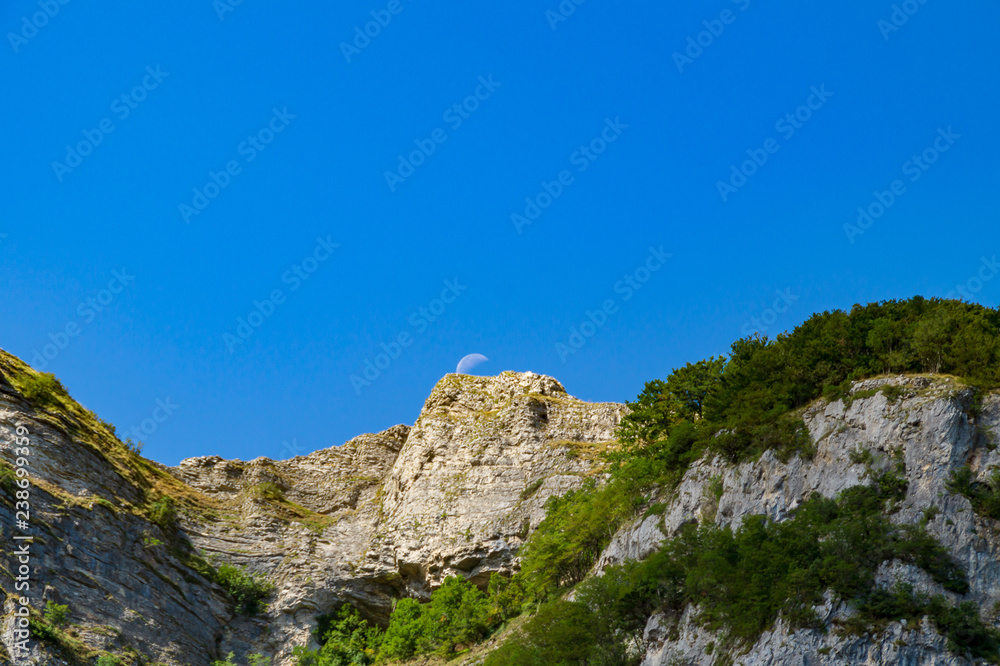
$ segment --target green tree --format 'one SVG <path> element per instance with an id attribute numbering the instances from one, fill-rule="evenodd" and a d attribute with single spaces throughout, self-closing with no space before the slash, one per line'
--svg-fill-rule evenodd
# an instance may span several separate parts
<path id="1" fill-rule="evenodd" d="M 46 604 L 44 611 L 43 611 L 45 619 L 52 625 L 57 627 L 61 627 L 66 625 L 68 621 L 68 606 L 59 604 L 49 600 Z"/>
<path id="2" fill-rule="evenodd" d="M 242 568 L 227 564 L 222 564 L 215 570 L 214 580 L 230 594 L 236 602 L 236 613 L 248 615 L 256 615 L 261 609 L 262 601 L 273 591 L 274 586 L 262 576 L 255 575 Z"/>
<path id="3" fill-rule="evenodd" d="M 945 364 L 946 354 L 950 339 L 954 333 L 954 329 L 957 322 L 951 314 L 944 311 L 938 311 L 931 317 L 921 320 L 916 326 L 914 332 L 913 346 L 922 363 L 926 372 L 937 373 L 941 372 Z"/>
<path id="4" fill-rule="evenodd" d="M 424 633 L 418 642 L 418 650 L 423 653 L 434 652 L 443 656 L 453 652 L 457 645 L 474 643 L 489 634 L 488 621 L 490 606 L 483 592 L 462 577 L 447 577 L 439 589 L 432 595 L 431 602 L 423 608 L 424 620 Z"/>
<path id="5" fill-rule="evenodd" d="M 389 659 L 406 660 L 412 658 L 417 652 L 417 644 L 424 632 L 423 611 L 420 603 L 413 599 L 405 598 L 397 602 L 381 644 L 379 659 Z"/>
<path id="6" fill-rule="evenodd" d="M 519 666 L 584 666 L 594 650 L 596 642 L 595 619 L 593 612 L 584 603 L 557 601 L 545 605 L 525 624 L 517 635 L 491 654 L 486 660 L 484 666 L 509 666 L 515 664 Z"/>
<path id="7" fill-rule="evenodd" d="M 681 368 L 674 369 L 666 381 L 666 389 L 680 404 L 680 418 L 687 420 L 695 420 L 701 418 L 706 396 L 715 384 L 723 375 L 726 363 L 726 358 L 720 356 L 687 364 Z"/>

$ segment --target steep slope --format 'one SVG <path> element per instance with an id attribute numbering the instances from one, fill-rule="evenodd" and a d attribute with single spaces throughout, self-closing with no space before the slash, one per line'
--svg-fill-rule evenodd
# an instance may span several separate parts
<path id="1" fill-rule="evenodd" d="M 951 474 L 970 464 L 974 482 L 986 483 L 989 468 L 1000 464 L 995 431 L 1000 422 L 1000 395 L 981 395 L 951 377 L 894 377 L 855 382 L 846 402 L 821 400 L 805 410 L 803 417 L 817 448 L 810 460 L 797 456 L 783 463 L 768 451 L 757 461 L 731 465 L 716 457 L 693 464 L 660 515 L 650 515 L 622 529 L 600 558 L 598 572 L 613 564 L 647 557 L 687 523 L 708 521 L 737 528 L 748 516 L 763 515 L 781 522 L 813 494 L 832 497 L 851 487 L 872 484 L 873 469 L 894 469 L 899 463 L 906 482 L 905 496 L 891 520 L 897 524 L 925 525 L 928 533 L 939 540 L 966 575 L 971 589 L 964 595 L 948 591 L 917 566 L 896 560 L 882 565 L 875 579 L 880 588 L 889 589 L 898 583 L 910 584 L 917 593 L 939 594 L 952 603 L 972 601 L 990 626 L 998 627 L 1000 601 L 1000 526 L 996 520 L 977 515 L 968 499 L 948 489 Z M 958 666 L 975 662 L 956 653 L 928 619 L 920 623 L 892 622 L 882 630 L 859 635 L 845 634 L 839 626 L 854 613 L 847 604 L 829 602 L 815 608 L 823 626 L 818 630 L 792 630 L 783 618 L 753 644 L 719 654 L 725 638 L 698 621 L 699 608 L 688 606 L 681 615 L 656 613 L 646 625 L 644 666 L 735 663 L 743 666 L 881 664 L 895 663 Z"/>
<path id="2" fill-rule="evenodd" d="M 53 657 L 74 661 L 98 651 L 150 655 L 163 663 L 199 663 L 192 658 L 212 647 L 230 615 L 229 604 L 222 589 L 191 569 L 187 552 L 162 545 L 170 540 L 150 518 L 150 506 L 157 498 L 169 495 L 194 520 L 206 520 L 217 504 L 132 453 L 98 419 L 57 390 L 44 400 L 27 400 L 22 393 L 37 375 L 18 360 L 0 351 L 0 442 L 5 478 L 0 494 L 0 524 L 8 547 L 0 563 L 5 600 L 2 639 L 7 658 L 15 655 L 16 598 L 27 596 L 36 612 L 49 600 L 68 605 L 73 628 L 57 641 L 43 644 L 32 638 L 30 656 L 19 663 L 54 664 Z M 24 457 L 31 482 L 27 492 L 30 528 L 18 529 L 15 522 L 15 499 L 11 465 Z M 13 535 L 33 534 L 27 582 L 14 551 Z M 31 588 L 14 588 L 25 581 Z"/>
<path id="3" fill-rule="evenodd" d="M 351 601 L 369 618 L 383 623 L 400 595 L 425 597 L 448 575 L 462 575 L 484 584 L 492 572 L 511 572 L 519 546 L 543 516 L 546 498 L 576 487 L 599 470 L 597 454 L 611 445 L 624 406 L 576 401 L 552 378 L 508 372 L 494 378 L 449 375 L 437 384 L 414 427 L 400 426 L 288 461 L 228 461 L 215 457 L 189 459 L 171 470 L 142 459 L 114 437 L 112 429 L 70 399 L 59 387 L 39 393 L 30 388 L 40 377 L 16 359 L 0 351 L 0 438 L 3 460 L 14 465 L 18 426 L 29 432 L 32 516 L 37 537 L 32 562 L 30 602 L 37 613 L 48 599 L 70 606 L 70 627 L 49 641 L 34 642 L 28 663 L 49 664 L 55 656 L 78 663 L 103 651 L 165 664 L 204 665 L 232 650 L 241 661 L 249 653 L 273 654 L 275 666 L 289 664 L 292 647 L 310 642 L 317 615 Z M 240 615 L 213 570 L 229 563 L 266 577 L 275 589 L 258 617 Z M 8 594 L 1 641 L 9 652 L 15 646 L 15 563 L 6 561 L 2 586 Z M 1 491 L 0 516 L 5 532 L 14 524 L 14 495 Z M 168 497 L 177 510 L 163 510 Z"/>

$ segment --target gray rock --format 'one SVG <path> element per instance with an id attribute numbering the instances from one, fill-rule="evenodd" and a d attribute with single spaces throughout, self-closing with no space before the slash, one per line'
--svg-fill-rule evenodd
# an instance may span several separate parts
<path id="1" fill-rule="evenodd" d="M 1000 556 L 994 521 L 975 516 L 967 499 L 951 494 L 945 486 L 952 471 L 969 462 L 980 481 L 991 466 L 1000 464 L 1000 456 L 982 444 L 1000 420 L 1000 396 L 987 395 L 978 421 L 968 414 L 973 392 L 950 378 L 900 377 L 856 382 L 851 391 L 857 395 L 891 384 L 905 388 L 905 397 L 891 404 L 882 393 L 855 399 L 849 408 L 841 402 L 816 401 L 802 416 L 818 448 L 811 461 L 795 457 L 784 463 L 768 452 L 756 461 L 731 466 L 720 459 L 699 461 L 688 471 L 660 521 L 653 516 L 622 528 L 599 559 L 596 571 L 624 560 L 645 557 L 687 522 L 709 520 L 736 527 L 748 515 L 766 515 L 781 521 L 814 492 L 831 498 L 848 487 L 866 483 L 863 464 L 852 463 L 852 452 L 865 449 L 876 455 L 876 465 L 887 467 L 901 455 L 909 484 L 906 497 L 894 520 L 903 523 L 918 523 L 924 510 L 933 505 L 941 511 L 926 527 L 966 570 L 972 589 L 963 598 L 944 589 L 918 568 L 894 562 L 879 569 L 877 583 L 890 588 L 899 580 L 913 585 L 916 590 L 977 603 L 985 618 L 992 618 L 994 606 L 1000 598 Z M 842 637 L 833 631 L 791 631 L 780 622 L 744 653 L 732 657 L 744 666 L 880 664 L 955 665 L 971 663 L 947 651 L 946 642 L 927 621 L 915 628 L 894 623 L 880 636 Z M 696 609 L 689 608 L 677 627 L 678 635 L 671 640 L 662 616 L 651 617 L 645 632 L 648 647 L 643 666 L 714 663 L 713 648 L 720 638 L 700 628 L 695 621 Z M 829 602 L 816 610 L 829 624 L 849 611 L 844 607 L 834 608 Z M 707 487 L 710 480 L 722 480 L 723 490 L 718 500 Z"/>
<path id="2" fill-rule="evenodd" d="M 569 396 L 556 380 L 535 374 L 509 372 L 493 378 L 449 374 L 436 385 L 413 428 L 402 425 L 285 462 L 261 458 L 247 462 L 210 457 L 191 458 L 170 469 L 130 455 L 77 406 L 69 414 L 33 408 L 0 376 L 0 455 L 13 463 L 16 425 L 25 425 L 31 433 L 32 515 L 40 535 L 32 560 L 32 605 L 43 608 L 43 595 L 69 605 L 75 633 L 92 649 L 120 650 L 127 645 L 159 663 L 203 666 L 233 650 L 240 661 L 249 653 L 273 654 L 275 666 L 289 665 L 293 646 L 310 643 L 317 615 L 350 601 L 373 621 L 385 622 L 396 599 L 407 595 L 425 598 L 449 575 L 461 575 L 485 586 L 491 574 L 516 570 L 518 548 L 543 517 L 547 497 L 576 488 L 600 467 L 596 454 L 610 445 L 624 406 L 586 403 Z M 224 592 L 186 565 L 170 548 L 171 538 L 145 517 L 144 508 L 155 491 L 175 496 L 181 509 L 179 536 L 210 561 L 241 565 L 266 577 L 276 588 L 263 615 L 253 618 L 235 616 Z M 14 603 L 8 596 L 0 641 L 13 654 Z M 62 663 L 46 646 L 36 643 L 25 664 Z M 0 522 L 6 532 L 13 521 L 13 502 L 0 501 Z M 15 581 L 3 576 L 0 586 L 12 595 Z M 0 352 L 0 362 L 18 363 Z"/>

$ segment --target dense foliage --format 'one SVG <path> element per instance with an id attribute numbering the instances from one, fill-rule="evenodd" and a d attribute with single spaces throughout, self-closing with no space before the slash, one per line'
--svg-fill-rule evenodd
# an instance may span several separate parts
<path id="1" fill-rule="evenodd" d="M 227 564 L 223 564 L 214 570 L 213 580 L 225 589 L 235 599 L 237 613 L 248 615 L 255 615 L 261 610 L 262 602 L 273 590 L 273 584 L 268 582 L 262 577 L 254 575 L 239 567 Z"/>
<path id="2" fill-rule="evenodd" d="M 386 633 L 379 655 L 392 659 L 403 659 L 418 654 L 435 653 L 444 656 L 454 651 L 457 646 L 463 645 L 468 646 L 487 636 L 495 618 L 486 594 L 464 579 L 450 576 L 433 594 L 430 603 L 421 605 L 411 599 L 400 600 Z"/>
<path id="3" fill-rule="evenodd" d="M 432 654 L 447 656 L 458 650 L 469 647 L 487 637 L 505 621 L 521 612 L 521 594 L 516 584 L 494 574 L 486 593 L 461 577 L 449 577 L 432 595 L 429 603 L 422 604 L 412 599 L 402 599 L 398 601 L 389 625 L 385 630 L 370 624 L 351 605 L 344 605 L 336 613 L 320 617 L 317 637 L 322 646 L 318 651 L 300 647 L 294 650 L 298 666 L 329 666 L 366 665 Z"/>
<path id="4" fill-rule="evenodd" d="M 788 455 L 807 446 L 789 413 L 825 394 L 835 398 L 853 380 L 888 373 L 948 373 L 982 386 L 996 386 L 1000 378 L 1000 312 L 977 305 L 919 297 L 906 301 L 892 301 L 815 315 L 788 334 L 780 334 L 775 340 L 754 336 L 735 341 L 728 360 L 711 359 L 676 370 L 667 380 L 648 382 L 622 424 L 620 436 L 633 452 L 647 450 L 648 455 L 662 454 L 663 442 L 678 423 L 698 424 L 698 436 L 691 446 L 695 456 L 709 449 L 736 461 L 771 448 Z M 686 451 L 666 452 L 672 455 L 684 455 Z"/>
<path id="5" fill-rule="evenodd" d="M 837 500 L 814 496 L 785 521 L 775 522 L 761 516 L 748 516 L 737 530 L 711 523 L 685 526 L 678 535 L 646 560 L 609 568 L 602 577 L 588 579 L 577 588 L 576 603 L 556 602 L 530 620 L 519 634 L 487 660 L 486 666 L 509 664 L 561 664 L 586 666 L 638 663 L 628 658 L 639 645 L 643 628 L 651 613 L 662 610 L 675 624 L 689 605 L 697 608 L 697 623 L 719 634 L 723 648 L 752 643 L 782 615 L 793 628 L 818 628 L 821 624 L 813 609 L 829 590 L 838 599 L 849 602 L 859 613 L 842 629 L 859 634 L 880 623 L 929 615 L 956 651 L 997 659 L 1000 633 L 983 624 L 974 605 L 951 606 L 942 598 L 914 595 L 911 590 L 888 592 L 875 587 L 875 572 L 881 564 L 894 559 L 920 567 L 948 590 L 962 594 L 968 591 L 968 580 L 943 547 L 920 526 L 892 524 L 889 516 L 905 493 L 905 482 L 893 470 L 874 472 L 872 485 L 849 488 Z"/>
<path id="6" fill-rule="evenodd" d="M 841 397 L 851 381 L 887 372 L 943 372 L 958 375 L 981 386 L 995 386 L 1000 378 L 1000 314 L 995 310 L 955 301 L 918 299 L 893 301 L 815 315 L 793 331 L 771 340 L 754 336 L 735 341 L 728 359 L 714 357 L 676 369 L 666 379 L 647 382 L 618 429 L 624 448 L 615 458 L 610 481 L 600 488 L 590 487 L 561 499 L 552 499 L 547 517 L 522 553 L 526 589 L 533 598 L 547 598 L 554 590 L 578 583 L 615 531 L 643 507 L 654 488 L 672 488 L 692 462 L 707 454 L 718 454 L 736 463 L 770 449 L 783 459 L 795 454 L 811 456 L 812 444 L 795 410 L 822 396 Z"/>
<path id="7" fill-rule="evenodd" d="M 647 560 L 609 568 L 601 578 L 586 578 L 595 560 L 621 526 L 642 513 L 657 512 L 653 497 L 676 486 L 691 463 L 709 454 L 737 463 L 771 450 L 781 458 L 812 455 L 813 447 L 798 410 L 819 397 L 851 401 L 847 391 L 852 381 L 888 373 L 948 373 L 984 389 L 1000 385 L 1000 312 L 977 305 L 919 297 L 818 314 L 775 340 L 754 336 L 735 341 L 729 355 L 689 364 L 645 385 L 619 428 L 620 451 L 609 456 L 610 476 L 605 484 L 592 484 L 547 503 L 547 515 L 521 552 L 522 571 L 508 583 L 495 578 L 487 594 L 458 579 L 449 579 L 427 605 L 401 599 L 385 632 L 370 627 L 352 610 L 342 611 L 324 632 L 325 647 L 314 653 L 299 649 L 301 665 L 368 664 L 434 653 L 445 656 L 484 638 L 526 608 L 535 612 L 486 662 L 486 666 L 514 664 L 557 666 L 626 666 L 637 662 L 644 623 L 657 610 L 676 621 L 687 607 L 695 608 L 697 621 L 720 635 L 720 649 L 751 643 L 781 615 L 794 627 L 818 627 L 813 607 L 829 594 L 850 604 L 857 611 L 839 630 L 857 633 L 875 630 L 892 620 L 930 618 L 954 652 L 1000 660 L 1000 633 L 984 625 L 975 606 L 917 594 L 905 586 L 886 591 L 875 586 L 875 571 L 886 561 L 899 560 L 920 567 L 947 590 L 965 594 L 969 583 L 941 545 L 919 525 L 896 525 L 890 518 L 907 487 L 898 462 L 876 460 L 863 450 L 853 462 L 866 464 L 868 485 L 848 489 L 836 499 L 812 497 L 781 523 L 759 516 L 747 517 L 737 530 L 712 524 L 688 525 Z M 951 489 L 968 497 L 980 514 L 1000 517 L 1000 473 L 978 485 L 965 470 L 952 478 Z M 881 391 L 891 403 L 901 397 L 902 391 L 890 385 Z M 575 585 L 573 602 L 561 595 Z"/>
<path id="8" fill-rule="evenodd" d="M 20 377 L 20 390 L 25 397 L 39 405 L 48 406 L 58 405 L 60 396 L 66 396 L 66 390 L 58 379 L 52 373 L 38 373 L 36 374 L 27 374 Z"/>
<path id="9" fill-rule="evenodd" d="M 963 496 L 970 500 L 974 511 L 979 515 L 994 519 L 1000 519 L 1000 469 L 992 469 L 985 483 L 977 483 L 973 481 L 973 474 L 970 466 L 965 466 L 953 472 L 948 483 L 948 489 L 952 492 Z"/>
<path id="10" fill-rule="evenodd" d="M 293 651 L 298 666 L 345 666 L 352 665 L 365 666 L 373 663 L 383 635 L 377 626 L 372 626 L 362 618 L 354 607 L 348 604 L 343 606 L 334 614 L 320 617 L 319 628 L 316 633 L 322 646 L 319 650 L 311 650 L 300 646 Z"/>
<path id="11" fill-rule="evenodd" d="M 647 383 L 618 430 L 624 448 L 613 460 L 611 479 L 605 484 L 550 500 L 547 516 L 522 552 L 522 585 L 530 599 L 544 600 L 581 581 L 615 531 L 647 505 L 654 490 L 672 488 L 692 462 L 705 455 L 721 455 L 735 463 L 771 449 L 781 458 L 812 454 L 812 444 L 795 410 L 822 396 L 841 398 L 852 381 L 885 373 L 951 373 L 983 387 L 996 386 L 1000 377 L 1000 316 L 997 311 L 954 301 L 917 299 L 901 302 L 893 301 L 815 315 L 792 332 L 771 340 L 755 336 L 735 341 L 728 359 L 712 358 L 674 370 L 668 378 Z M 916 528 L 890 528 L 882 514 L 865 513 L 865 520 L 856 524 L 858 506 L 850 510 L 851 519 L 836 519 L 850 507 L 831 508 L 818 500 L 799 511 L 799 522 L 787 525 L 752 519 L 735 536 L 710 526 L 689 529 L 671 548 L 652 557 L 643 567 L 683 565 L 683 572 L 706 572 L 704 588 L 676 588 L 677 603 L 703 602 L 703 619 L 713 627 L 725 629 L 734 640 L 750 639 L 780 611 L 792 613 L 828 588 L 867 609 L 861 590 L 872 591 L 869 568 L 859 567 L 854 589 L 815 562 L 804 571 L 783 571 L 780 557 L 775 571 L 764 562 L 742 565 L 731 557 L 744 541 L 762 549 L 791 547 L 788 538 L 832 548 L 837 542 L 868 563 L 898 556 L 923 566 L 954 589 L 964 586 L 935 540 Z M 966 494 L 985 512 L 1000 511 L 1000 475 L 995 486 L 966 483 Z M 721 571 L 706 571 L 707 563 L 679 557 L 684 543 L 694 552 L 725 554 L 732 588 L 720 584 Z M 850 540 L 848 531 L 859 523 L 890 540 L 874 551 Z M 879 502 L 898 493 L 902 478 L 889 472 L 873 475 L 873 492 L 887 493 Z M 661 608 L 671 596 L 638 602 L 633 591 L 623 592 L 644 619 L 651 605 Z M 635 586 L 659 589 L 670 579 L 627 572 L 626 578 L 640 576 Z M 815 512 L 834 522 L 825 526 L 834 532 L 823 536 Z M 840 502 L 860 501 L 869 490 L 857 489 Z M 603 621 L 616 616 L 603 610 L 592 612 Z M 754 581 L 766 581 L 770 591 L 755 590 Z M 629 633 L 619 620 L 613 635 Z M 888 400 L 899 399 L 898 391 L 885 390 Z M 845 557 L 839 563 L 865 564 Z M 532 625 L 524 631 L 530 645 Z M 746 627 L 734 619 L 748 617 Z"/>

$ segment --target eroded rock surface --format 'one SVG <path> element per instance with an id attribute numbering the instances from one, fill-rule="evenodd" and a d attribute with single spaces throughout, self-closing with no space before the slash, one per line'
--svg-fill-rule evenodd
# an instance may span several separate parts
<path id="1" fill-rule="evenodd" d="M 879 570 L 878 583 L 889 589 L 899 580 L 913 585 L 915 590 L 979 604 L 984 618 L 993 620 L 1000 596 L 1000 551 L 996 522 L 976 515 L 967 499 L 953 494 L 945 487 L 951 473 L 969 462 L 978 480 L 985 480 L 989 468 L 1000 463 L 992 444 L 1000 418 L 1000 396 L 986 395 L 978 412 L 973 406 L 974 392 L 948 378 L 904 377 L 867 380 L 853 385 L 853 403 L 819 401 L 802 415 L 818 449 L 810 461 L 797 457 L 783 463 L 768 452 L 756 461 L 731 466 L 719 459 L 699 461 L 688 471 L 662 517 L 650 516 L 622 529 L 600 558 L 597 570 L 626 559 L 639 559 L 653 552 L 686 522 L 711 520 L 736 527 L 748 515 L 766 515 L 781 521 L 814 492 L 832 498 L 848 487 L 866 483 L 865 468 L 852 453 L 871 450 L 878 465 L 888 468 L 897 458 L 903 461 L 909 488 L 894 522 L 919 523 L 925 509 L 934 506 L 941 511 L 926 526 L 966 570 L 971 589 L 964 597 L 945 590 L 918 568 L 896 562 Z M 883 664 L 956 666 L 970 662 L 947 651 L 944 640 L 926 621 L 918 627 L 892 623 L 884 634 L 842 637 L 835 631 L 790 631 L 781 621 L 744 654 L 733 654 L 734 663 L 745 666 Z M 671 635 L 663 615 L 652 616 L 645 631 L 649 647 L 642 666 L 666 666 L 715 663 L 714 649 L 720 637 L 700 628 L 694 620 L 697 610 L 689 608 Z M 827 605 L 816 610 L 828 627 L 851 611 L 845 605 Z M 901 398 L 892 402 L 879 390 L 889 383 L 906 390 Z"/>
<path id="2" fill-rule="evenodd" d="M 26 400 L 0 374 L 0 443 L 4 460 L 12 462 L 17 425 L 30 430 L 34 513 L 46 526 L 32 566 L 32 605 L 42 608 L 41 590 L 69 605 L 75 632 L 84 647 L 121 650 L 125 645 L 159 663 L 203 666 L 233 650 L 240 661 L 248 653 L 274 655 L 275 666 L 289 665 L 292 647 L 310 642 L 317 615 L 350 601 L 372 620 L 385 622 L 395 600 L 403 595 L 425 597 L 449 575 L 461 575 L 485 585 L 493 572 L 511 573 L 520 544 L 543 518 L 545 500 L 579 486 L 588 475 L 599 474 L 599 453 L 613 444 L 614 431 L 624 411 L 623 405 L 586 403 L 571 397 L 555 379 L 530 373 L 504 373 L 497 377 L 445 376 L 432 391 L 414 427 L 399 425 L 381 433 L 357 437 L 346 444 L 280 462 L 262 458 L 247 462 L 210 457 L 188 459 L 170 470 L 131 455 L 77 405 L 67 418 L 56 405 L 45 409 Z M 176 537 L 212 563 L 234 563 L 265 576 L 276 586 L 265 613 L 255 618 L 236 616 L 223 590 L 196 573 L 172 549 Z M 148 519 L 148 499 L 156 488 L 181 497 L 178 535 L 168 535 Z M 55 650 L 35 643 L 28 664 L 61 664 Z M 8 598 L 0 642 L 13 650 L 14 603 Z M 13 520 L 13 502 L 0 502 L 0 519 L 5 529 Z M 22 372 L 20 362 L 5 355 L 0 372 Z M 13 594 L 12 563 L 5 562 L 4 590 Z"/>

